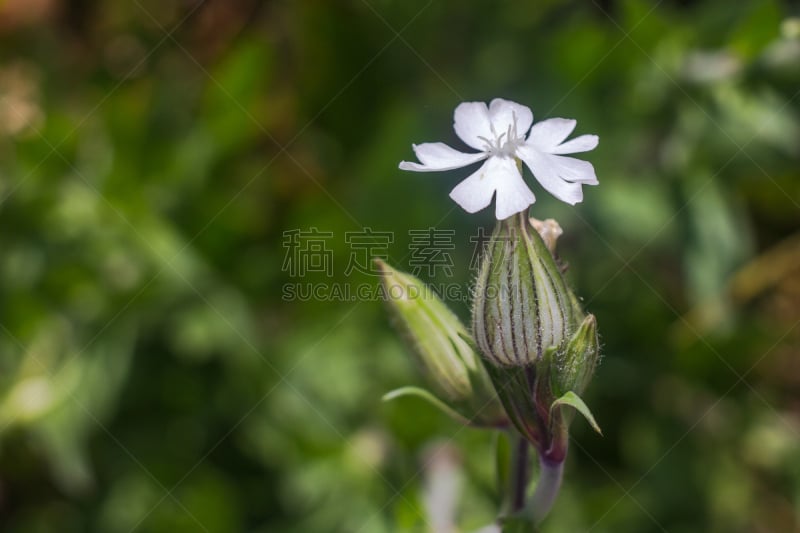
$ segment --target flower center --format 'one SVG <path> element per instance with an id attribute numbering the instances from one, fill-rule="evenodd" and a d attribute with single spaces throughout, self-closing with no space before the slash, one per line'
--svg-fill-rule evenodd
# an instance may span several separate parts
<path id="1" fill-rule="evenodd" d="M 525 139 L 517 136 L 516 115 L 512 114 L 513 123 L 509 125 L 506 131 L 498 135 L 492 123 L 490 126 L 494 139 L 489 139 L 485 137 L 479 137 L 485 144 L 485 149 L 491 156 L 506 157 L 514 157 L 519 144 Z"/>

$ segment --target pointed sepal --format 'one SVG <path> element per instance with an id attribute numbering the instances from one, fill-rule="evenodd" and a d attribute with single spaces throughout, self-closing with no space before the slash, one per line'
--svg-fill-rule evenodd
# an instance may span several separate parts
<path id="1" fill-rule="evenodd" d="M 588 407 L 582 399 L 576 393 L 569 391 L 562 396 L 554 401 L 550 409 L 551 413 L 557 407 L 572 407 L 583 416 L 595 431 L 602 436 L 602 431 Z"/>

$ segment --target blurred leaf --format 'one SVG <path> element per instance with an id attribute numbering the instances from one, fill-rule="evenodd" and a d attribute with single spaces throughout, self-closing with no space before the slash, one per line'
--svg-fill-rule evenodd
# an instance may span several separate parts
<path id="1" fill-rule="evenodd" d="M 461 415 L 441 400 L 428 391 L 419 387 L 407 386 L 391 391 L 383 396 L 382 401 L 390 401 L 405 396 L 415 396 L 421 398 L 431 405 L 435 407 L 458 423 L 469 426 L 472 422 Z"/>

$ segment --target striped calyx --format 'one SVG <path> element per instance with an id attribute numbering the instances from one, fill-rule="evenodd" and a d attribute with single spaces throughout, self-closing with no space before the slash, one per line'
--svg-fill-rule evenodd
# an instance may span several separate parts
<path id="1" fill-rule="evenodd" d="M 584 406 L 578 395 L 583 392 L 595 369 L 598 357 L 597 331 L 594 315 L 585 316 L 576 297 L 568 287 L 552 253 L 561 228 L 554 221 L 530 221 L 521 213 L 498 223 L 485 253 L 476 286 L 473 313 L 473 334 L 495 388 L 510 420 L 523 436 L 536 447 L 542 457 L 553 463 L 562 462 L 566 455 L 569 424 L 573 417 L 574 405 Z"/>
<path id="2" fill-rule="evenodd" d="M 583 317 L 550 251 L 541 237 L 524 215 L 520 213 L 498 223 L 486 250 L 477 282 L 473 313 L 473 330 L 476 342 L 483 355 L 490 363 L 500 367 L 515 367 L 532 365 L 541 360 L 549 348 L 561 348 L 569 339 Z"/>

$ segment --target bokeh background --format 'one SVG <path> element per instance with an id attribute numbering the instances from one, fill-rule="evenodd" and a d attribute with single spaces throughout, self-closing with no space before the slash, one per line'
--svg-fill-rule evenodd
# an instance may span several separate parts
<path id="1" fill-rule="evenodd" d="M 372 294 L 353 299 L 347 287 L 377 287 L 365 257 L 377 254 L 433 283 L 464 288 L 447 302 L 465 319 L 476 232 L 492 227 L 492 209 L 470 217 L 446 197 L 466 171 L 418 175 L 397 170 L 398 161 L 412 158 L 411 142 L 440 141 L 463 147 L 452 131 L 452 111 L 459 102 L 504 97 L 529 105 L 537 118 L 577 117 L 579 133 L 599 133 L 600 147 L 585 157 L 595 163 L 601 186 L 584 188 L 585 201 L 574 208 L 557 202 L 534 184 L 534 216 L 557 218 L 566 232 L 559 245 L 573 284 L 599 322 L 605 356 L 586 398 L 606 434 L 601 438 L 576 420 L 563 493 L 543 528 L 544 532 L 786 532 L 800 530 L 800 20 L 798 3 L 774 0 L 431 1 L 78 0 L 0 0 L 0 530 L 11 532 L 422 532 L 448 518 L 449 494 L 460 531 L 473 531 L 492 521 L 496 508 L 492 434 L 462 428 L 416 398 L 382 404 L 380 395 L 398 386 L 425 383 Z M 419 249 L 431 227 L 439 238 L 432 251 Z M 324 291 L 307 297 L 297 292 L 310 285 Z"/>

